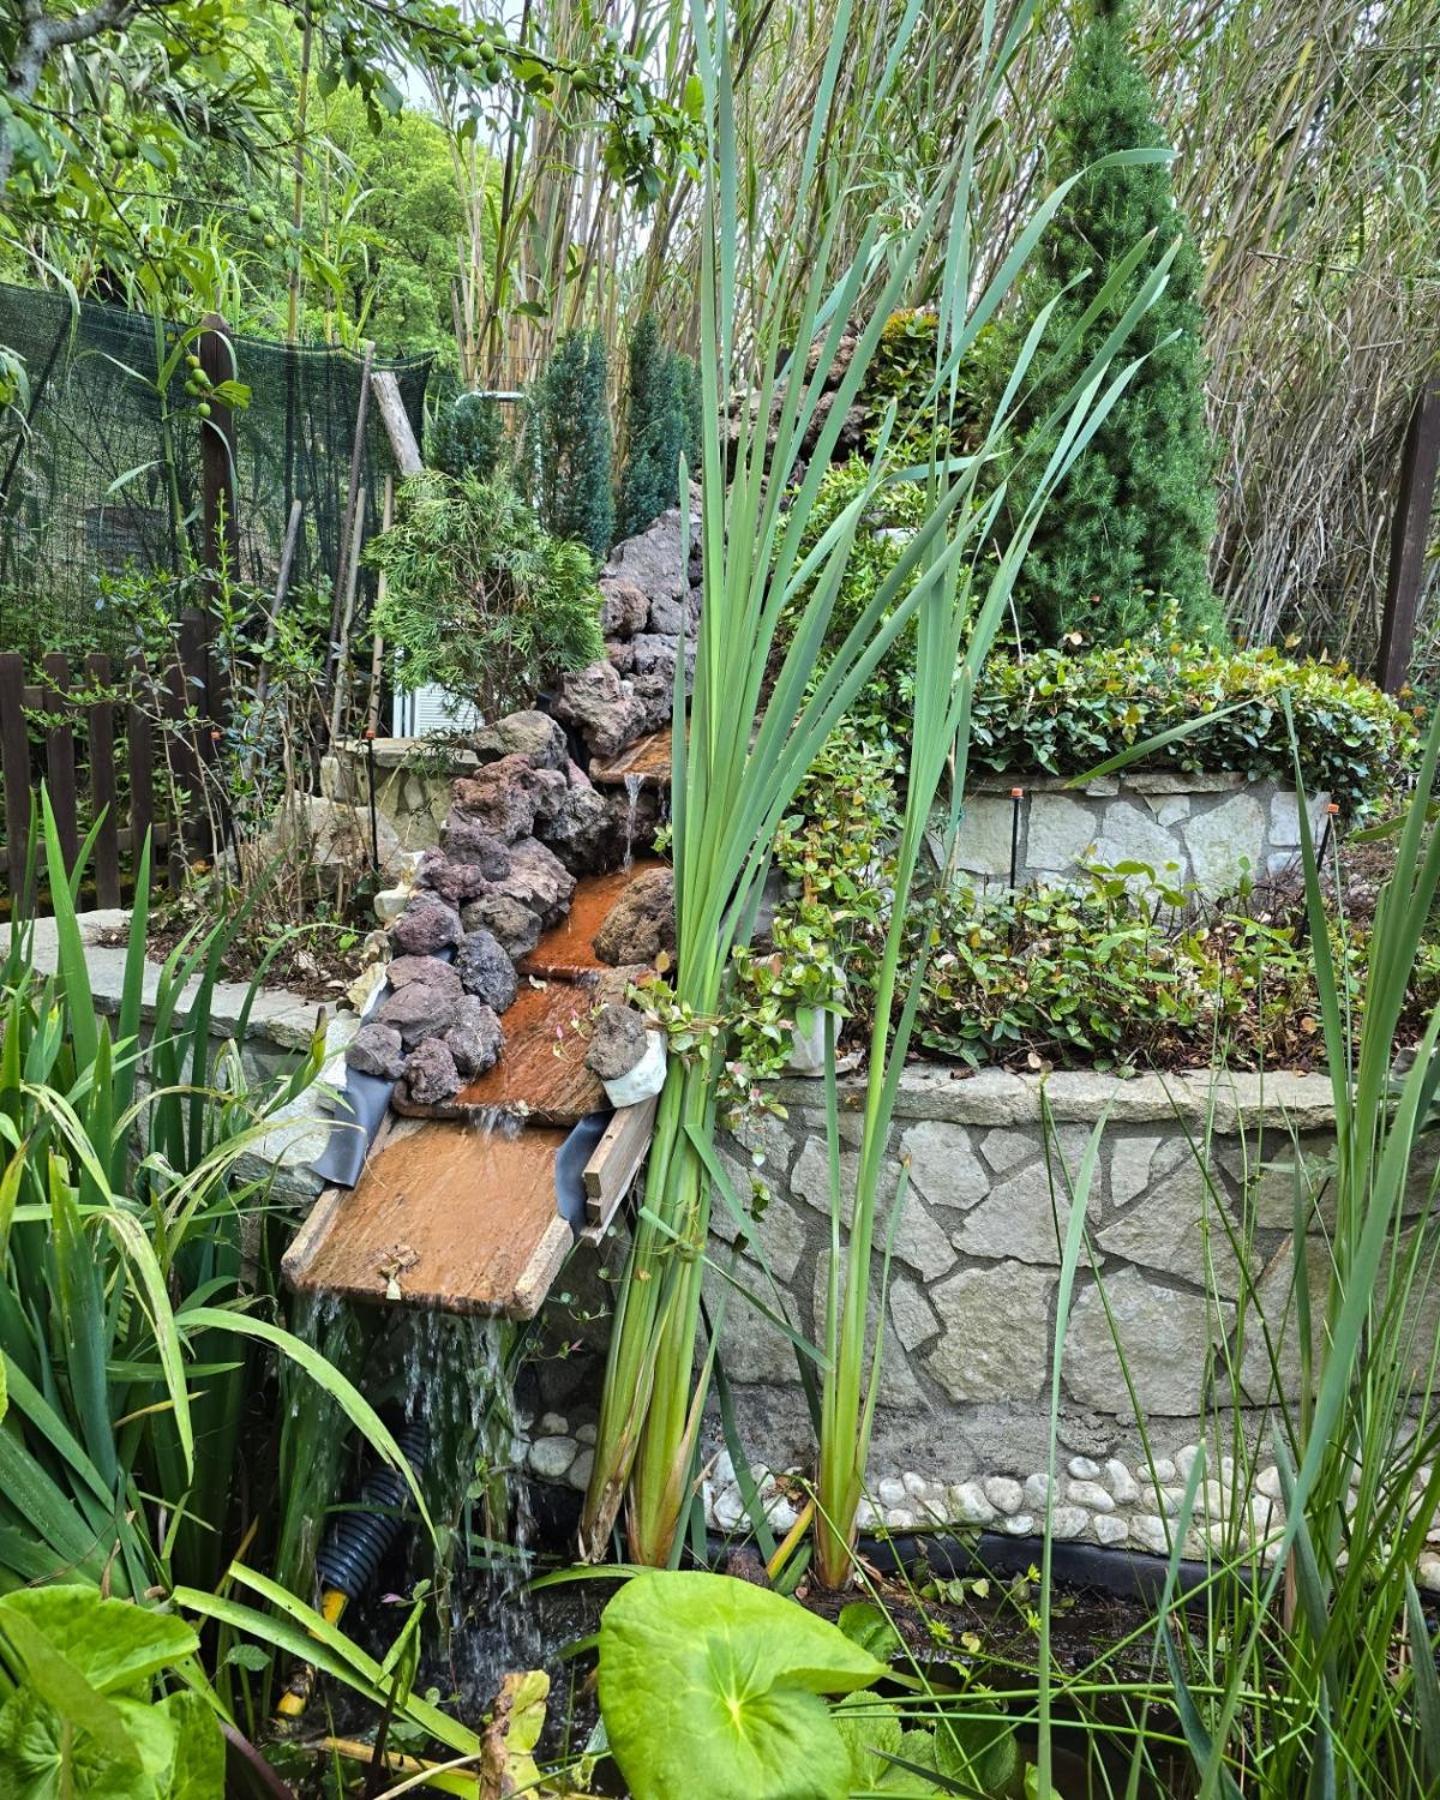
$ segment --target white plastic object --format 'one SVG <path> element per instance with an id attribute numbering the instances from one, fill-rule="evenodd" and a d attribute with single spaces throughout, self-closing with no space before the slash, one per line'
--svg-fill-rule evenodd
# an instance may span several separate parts
<path id="1" fill-rule="evenodd" d="M 638 1063 L 624 1075 L 603 1083 L 608 1099 L 615 1108 L 632 1105 L 660 1093 L 665 1083 L 667 1064 L 666 1036 L 662 1030 L 650 1029 L 647 1033 L 646 1049 Z"/>

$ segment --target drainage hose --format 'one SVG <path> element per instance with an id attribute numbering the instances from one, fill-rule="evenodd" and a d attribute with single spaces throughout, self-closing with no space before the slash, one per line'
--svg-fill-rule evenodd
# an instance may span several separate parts
<path id="1" fill-rule="evenodd" d="M 374 1580 L 384 1557 L 400 1535 L 410 1494 L 409 1484 L 396 1468 L 385 1466 L 372 1470 L 363 1481 L 358 1507 L 335 1516 L 315 1560 L 317 1573 L 324 1589 L 339 1591 L 348 1602 L 357 1599 Z M 421 1425 L 412 1422 L 396 1433 L 396 1441 L 413 1472 L 420 1473 L 425 1457 L 425 1434 Z"/>
<path id="2" fill-rule="evenodd" d="M 363 1481 L 358 1506 L 334 1517 L 316 1559 L 316 1572 L 322 1588 L 319 1611 L 327 1624 L 337 1624 L 348 1603 L 357 1599 L 373 1583 L 384 1557 L 400 1537 L 410 1496 L 409 1484 L 396 1468 L 385 1466 L 372 1470 Z M 313 1664 L 298 1664 L 276 1706 L 277 1716 L 292 1728 L 303 1714 L 313 1691 L 316 1674 Z M 395 1440 L 417 1477 L 423 1468 L 426 1447 L 424 1427 L 412 1421 L 396 1432 Z"/>

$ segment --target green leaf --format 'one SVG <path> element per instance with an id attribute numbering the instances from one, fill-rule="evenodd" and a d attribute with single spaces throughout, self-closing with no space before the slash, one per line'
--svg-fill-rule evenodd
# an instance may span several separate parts
<path id="1" fill-rule="evenodd" d="M 607 1605 L 600 1624 L 599 1698 L 609 1742 L 635 1800 L 665 1800 L 682 1793 L 704 1793 L 708 1800 L 829 1800 L 847 1790 L 851 1757 L 822 1696 L 864 1689 L 886 1674 L 886 1667 L 833 1626 L 776 1594 L 729 1577 L 686 1571 L 647 1573 L 629 1582 Z"/>
<path id="2" fill-rule="evenodd" d="M 9 1634 L 17 1617 L 27 1622 L 55 1653 L 65 1658 L 97 1692 L 106 1694 L 129 1688 L 162 1669 L 180 1662 L 197 1651 L 200 1640 L 192 1627 L 179 1618 L 126 1601 L 104 1597 L 93 1586 L 74 1584 L 13 1592 L 0 1600 L 0 1629 Z"/>
<path id="3" fill-rule="evenodd" d="M 856 1601 L 843 1606 L 838 1619 L 839 1628 L 850 1640 L 880 1660 L 887 1662 L 903 1649 L 903 1641 L 895 1625 L 881 1607 L 871 1601 Z"/>

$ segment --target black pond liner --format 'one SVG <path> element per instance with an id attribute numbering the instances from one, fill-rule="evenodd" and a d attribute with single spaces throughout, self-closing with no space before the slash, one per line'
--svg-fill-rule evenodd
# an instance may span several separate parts
<path id="1" fill-rule="evenodd" d="M 1010 1576 L 1042 1565 L 1044 1538 L 982 1531 L 972 1538 L 940 1531 L 879 1537 L 861 1533 L 857 1553 L 882 1574 L 897 1574 L 923 1562 L 931 1572 L 944 1578 L 978 1575 Z M 1168 1560 L 1157 1555 L 1057 1540 L 1051 1544 L 1052 1577 L 1068 1586 L 1089 1588 L 1154 1607 L 1163 1595 L 1169 1569 Z M 551 1483 L 530 1483 L 532 1509 L 541 1540 L 554 1547 L 573 1545 L 579 1521 L 581 1495 Z M 1204 1587 L 1214 1573 L 1201 1561 L 1180 1560 L 1174 1603 L 1205 1607 Z M 707 1566 L 722 1571 L 730 1554 L 744 1541 L 712 1532 L 707 1533 Z M 1234 1577 L 1248 1588 L 1251 1579 L 1242 1571 Z"/>

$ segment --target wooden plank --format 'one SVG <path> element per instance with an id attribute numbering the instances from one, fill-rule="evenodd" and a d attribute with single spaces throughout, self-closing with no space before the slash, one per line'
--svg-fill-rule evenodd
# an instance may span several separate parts
<path id="1" fill-rule="evenodd" d="M 392 1107 L 404 1116 L 439 1119 L 486 1118 L 506 1114 L 546 1124 L 570 1126 L 606 1105 L 603 1086 L 585 1066 L 586 1043 L 577 1026 L 590 1010 L 592 998 L 585 986 L 559 982 L 538 986 L 523 981 L 516 1000 L 503 1016 L 504 1045 L 499 1060 L 486 1074 L 469 1083 L 450 1100 L 435 1106 L 419 1106 L 406 1099 L 403 1084 L 394 1091 Z"/>
<path id="2" fill-rule="evenodd" d="M 1410 419 L 1403 450 L 1377 661 L 1377 682 L 1387 692 L 1396 693 L 1408 680 L 1413 650 L 1418 602 L 1424 580 L 1425 558 L 1440 466 L 1440 376 L 1432 376 L 1423 388 Z"/>
<path id="3" fill-rule="evenodd" d="M 371 374 L 370 383 L 391 445 L 399 475 L 404 479 L 421 472 L 424 466 L 420 450 L 403 403 L 397 378 L 392 371 L 379 371 Z"/>
<path id="4" fill-rule="evenodd" d="M 652 1138 L 658 1098 L 653 1096 L 645 1101 L 617 1110 L 584 1168 L 583 1179 L 586 1195 L 587 1223 L 607 1227 L 644 1161 Z"/>
<path id="5" fill-rule="evenodd" d="M 30 818 L 30 760 L 23 699 L 23 661 L 17 653 L 0 653 L 0 774 L 4 787 L 8 875 L 13 889 L 23 877 Z"/>
<path id="6" fill-rule="evenodd" d="M 99 827 L 94 844 L 94 864 L 98 902 L 101 907 L 118 907 L 121 902 L 118 837 L 117 788 L 114 742 L 114 701 L 107 695 L 87 708 L 88 733 L 93 816 Z M 87 677 L 96 687 L 109 690 L 112 678 L 110 657 L 96 653 L 86 659 Z"/>
<path id="7" fill-rule="evenodd" d="M 554 1163 L 567 1132 L 533 1127 L 513 1136 L 476 1131 L 460 1123 L 428 1122 L 415 1126 L 396 1125 L 372 1152 L 354 1191 L 326 1190 L 282 1260 L 284 1275 L 296 1290 L 334 1293 L 353 1299 L 464 1313 L 529 1318 L 537 1312 L 572 1243 L 572 1232 L 556 1210 Z"/>
<path id="8" fill-rule="evenodd" d="M 152 850 L 157 847 L 154 830 L 153 733 L 150 715 L 155 703 L 154 691 L 143 656 L 138 651 L 130 657 L 131 694 L 126 723 L 130 771 L 130 854 L 137 860 L 147 832 L 152 833 Z"/>
<path id="9" fill-rule="evenodd" d="M 591 781 L 597 785 L 622 785 L 628 775 L 664 787 L 671 783 L 672 735 L 668 727 L 639 739 L 611 758 L 592 760 L 589 770 Z"/>
<path id="10" fill-rule="evenodd" d="M 73 720 L 68 710 L 69 678 L 68 661 L 62 653 L 51 652 L 42 659 L 48 682 L 41 710 L 56 717 L 57 722 L 46 727 L 46 781 L 67 868 L 73 869 L 79 850 L 77 795 Z"/>

